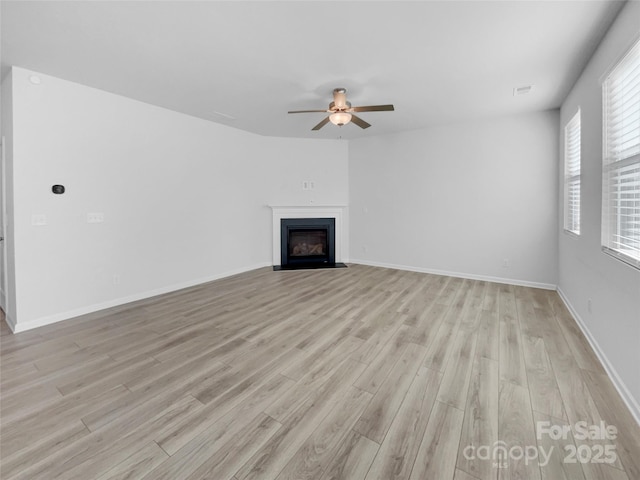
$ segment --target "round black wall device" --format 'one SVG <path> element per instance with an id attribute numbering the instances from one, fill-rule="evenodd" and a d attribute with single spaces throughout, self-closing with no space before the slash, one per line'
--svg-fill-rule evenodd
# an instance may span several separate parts
<path id="1" fill-rule="evenodd" d="M 53 185 L 52 188 L 52 192 L 55 194 L 63 194 L 65 191 L 65 187 L 62 185 Z"/>

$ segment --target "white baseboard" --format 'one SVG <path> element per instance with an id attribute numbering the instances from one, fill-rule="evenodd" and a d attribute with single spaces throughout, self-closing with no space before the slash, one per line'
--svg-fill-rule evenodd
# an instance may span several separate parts
<path id="1" fill-rule="evenodd" d="M 640 427 L 640 405 L 628 389 L 625 384 L 588 328 L 559 286 L 557 290 L 560 297 L 571 314 L 585 337 L 598 358 L 619 394 L 637 423 Z"/>
<path id="2" fill-rule="evenodd" d="M 7 322 L 14 333 L 18 333 L 39 327 L 55 323 L 109 308 L 141 300 L 206 283 L 260 268 L 271 266 L 271 262 L 265 262 L 245 267 L 199 279 L 187 281 L 132 295 L 111 300 L 97 304 L 90 305 L 69 311 L 35 319 L 27 322 L 16 323 L 7 318 Z"/>
<path id="3" fill-rule="evenodd" d="M 5 311 L 5 321 L 11 330 L 12 332 L 17 333 L 16 330 L 16 323 L 12 317 Z"/>
<path id="4" fill-rule="evenodd" d="M 368 261 L 368 260 L 351 259 L 351 263 L 408 271 L 440 275 L 476 280 L 482 280 L 497 283 L 538 288 L 550 290 L 556 290 L 557 286 L 553 284 L 534 282 L 523 280 L 465 273 L 461 272 L 455 272 L 432 269 L 410 266 Z"/>

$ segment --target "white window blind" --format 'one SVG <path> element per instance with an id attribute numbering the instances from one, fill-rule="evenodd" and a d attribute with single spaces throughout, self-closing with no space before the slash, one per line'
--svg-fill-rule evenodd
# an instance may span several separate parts
<path id="1" fill-rule="evenodd" d="M 580 110 L 578 111 L 565 127 L 565 135 L 564 140 L 565 144 L 564 163 L 565 167 L 564 194 L 564 229 L 578 235 L 580 234 L 580 194 L 581 144 Z"/>
<path id="2" fill-rule="evenodd" d="M 640 269 L 640 40 L 632 48 L 610 73 L 603 85 L 604 109 L 603 205 L 602 216 L 602 243 L 604 251 Z"/>

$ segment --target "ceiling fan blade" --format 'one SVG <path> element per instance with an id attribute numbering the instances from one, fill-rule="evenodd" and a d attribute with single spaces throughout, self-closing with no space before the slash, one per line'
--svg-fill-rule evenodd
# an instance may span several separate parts
<path id="1" fill-rule="evenodd" d="M 363 129 L 365 129 L 371 126 L 371 125 L 359 117 L 355 115 L 352 114 L 351 119 L 351 121 Z"/>
<path id="2" fill-rule="evenodd" d="M 349 111 L 358 112 L 382 111 L 394 111 L 394 106 L 391 104 L 387 105 L 380 105 L 368 106 L 352 107 Z"/>
<path id="3" fill-rule="evenodd" d="M 324 119 L 314 127 L 313 126 L 312 130 L 318 130 L 320 129 L 330 121 L 329 117 L 327 117 Z"/>
<path id="4" fill-rule="evenodd" d="M 325 113 L 329 111 L 325 109 L 321 110 L 310 110 L 292 111 L 288 111 L 289 114 L 296 113 L 313 113 L 320 112 Z"/>

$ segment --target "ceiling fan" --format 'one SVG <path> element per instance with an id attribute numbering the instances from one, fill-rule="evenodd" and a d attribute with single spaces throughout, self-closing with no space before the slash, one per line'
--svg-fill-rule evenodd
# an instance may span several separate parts
<path id="1" fill-rule="evenodd" d="M 314 130 L 319 130 L 325 125 L 330 122 L 338 126 L 342 126 L 352 122 L 363 129 L 370 127 L 371 125 L 353 113 L 358 112 L 385 111 L 394 111 L 394 105 L 381 105 L 352 107 L 350 102 L 346 100 L 346 88 L 334 88 L 333 93 L 334 101 L 330 103 L 329 108 L 325 110 L 311 110 L 289 111 L 288 114 L 297 113 L 325 112 L 331 114 L 311 129 Z"/>

